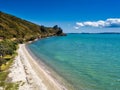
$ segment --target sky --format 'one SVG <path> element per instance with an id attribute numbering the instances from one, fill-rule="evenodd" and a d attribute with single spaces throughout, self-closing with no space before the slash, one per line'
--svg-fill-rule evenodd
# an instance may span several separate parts
<path id="1" fill-rule="evenodd" d="M 35 23 L 40 25 L 51 26 L 58 25 L 62 28 L 64 32 L 68 33 L 72 33 L 91 32 L 95 33 L 98 32 L 120 32 L 120 0 L 0 0 L 0 11 L 6 12 L 6 13 L 14 15 L 21 18 Z"/>

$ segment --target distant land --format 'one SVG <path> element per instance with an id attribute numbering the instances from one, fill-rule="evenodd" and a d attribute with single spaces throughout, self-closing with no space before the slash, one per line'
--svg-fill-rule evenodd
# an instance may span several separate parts
<path id="1" fill-rule="evenodd" d="M 94 33 L 87 33 L 81 32 L 83 33 L 68 33 L 71 34 L 120 34 L 120 32 L 106 32 Z"/>

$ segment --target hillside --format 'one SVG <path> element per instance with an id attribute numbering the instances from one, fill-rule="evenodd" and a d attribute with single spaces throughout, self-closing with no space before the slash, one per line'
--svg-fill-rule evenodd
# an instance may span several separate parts
<path id="1" fill-rule="evenodd" d="M 38 25 L 22 19 L 16 17 L 12 15 L 1 12 L 0 13 L 0 38 L 7 39 L 11 39 L 21 41 L 21 40 L 23 41 L 27 41 L 32 40 L 36 38 L 47 37 L 45 36 L 60 35 L 64 35 L 62 29 L 56 25 L 57 26 L 51 27 L 46 27 Z"/>
<path id="2" fill-rule="evenodd" d="M 62 30 L 61 28 L 56 25 L 53 27 L 48 27 L 37 25 L 28 21 L 18 18 L 9 14 L 8 14 L 1 12 L 0 13 L 0 89 L 8 90 L 12 89 L 10 90 L 18 90 L 18 89 L 20 85 L 20 83 L 19 82 L 15 83 L 17 82 L 13 82 L 10 80 L 6 80 L 10 78 L 11 80 L 11 77 L 8 77 L 9 72 L 8 70 L 9 68 L 12 64 L 16 55 L 16 51 L 18 48 L 18 44 L 21 43 L 22 43 L 33 40 L 37 38 L 42 38 L 50 36 L 58 36 L 65 35 Z"/>

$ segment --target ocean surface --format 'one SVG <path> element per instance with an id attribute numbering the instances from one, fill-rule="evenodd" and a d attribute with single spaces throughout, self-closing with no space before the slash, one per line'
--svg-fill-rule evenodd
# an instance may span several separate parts
<path id="1" fill-rule="evenodd" d="M 72 85 L 74 89 L 72 90 L 120 90 L 120 34 L 68 34 L 67 36 L 59 37 L 55 37 L 45 38 L 34 42 L 28 45 L 28 47 L 37 57 L 42 59 L 42 61 L 52 68 L 62 77 Z"/>

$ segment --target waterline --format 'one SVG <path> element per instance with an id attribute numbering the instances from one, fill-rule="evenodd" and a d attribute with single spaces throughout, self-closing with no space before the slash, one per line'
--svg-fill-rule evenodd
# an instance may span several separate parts
<path id="1" fill-rule="evenodd" d="M 74 89 L 75 90 L 100 90 L 118 90 L 120 87 L 120 81 L 119 83 L 120 75 L 119 77 L 120 71 L 120 65 L 119 67 L 120 61 L 120 38 L 120 34 L 69 34 L 68 36 L 64 37 L 54 37 L 40 40 L 29 45 L 29 48 L 31 48 L 31 50 L 37 57 L 41 57 L 44 61 L 46 63 L 51 67 L 59 74 L 64 78 L 70 83 L 73 85 Z"/>

